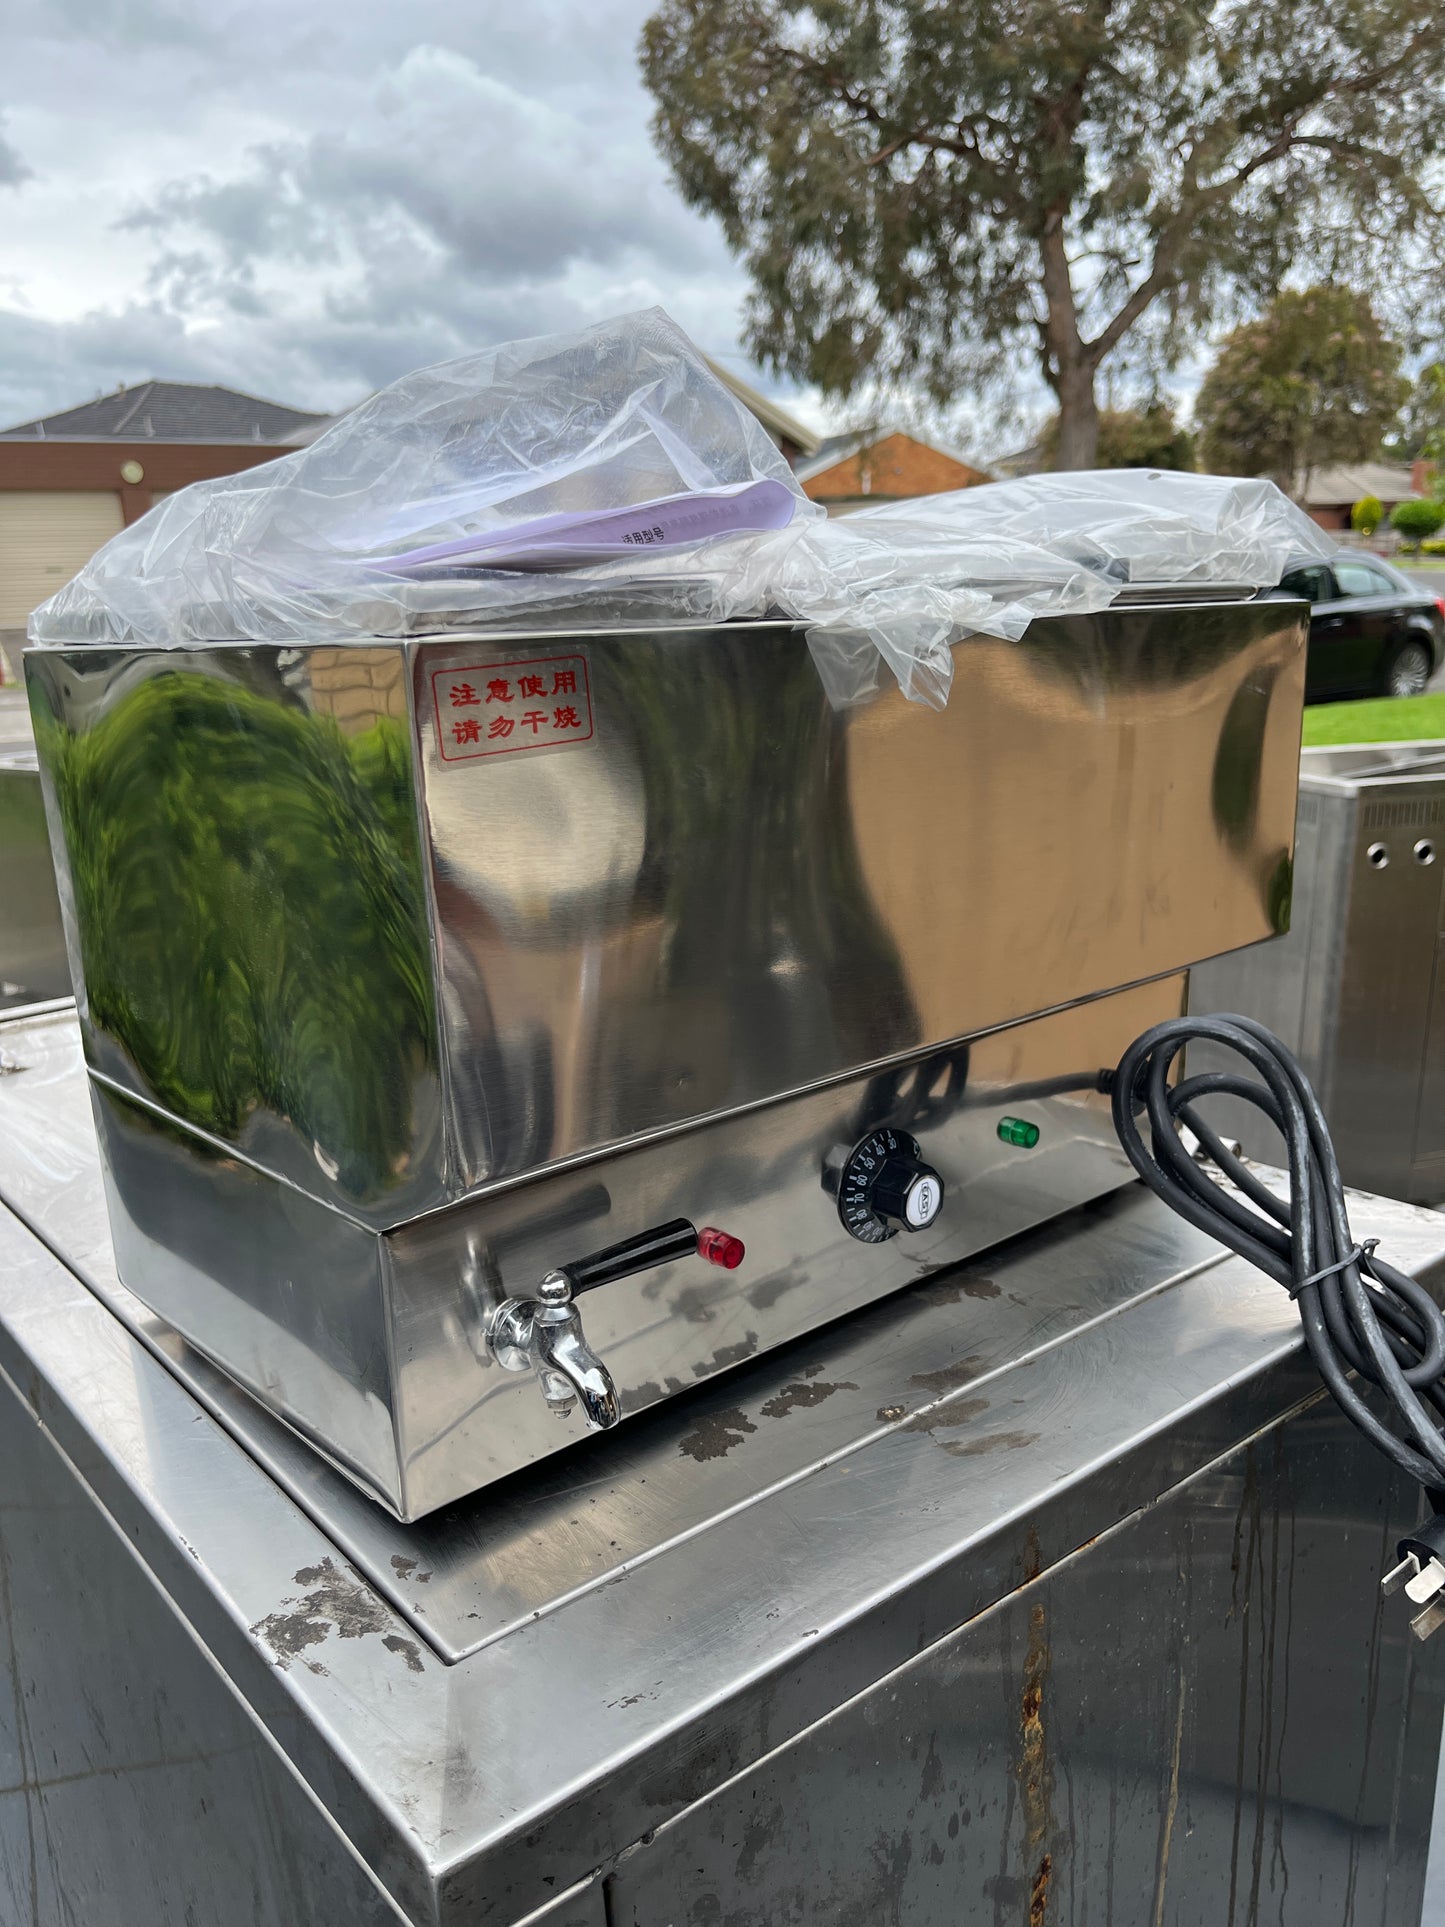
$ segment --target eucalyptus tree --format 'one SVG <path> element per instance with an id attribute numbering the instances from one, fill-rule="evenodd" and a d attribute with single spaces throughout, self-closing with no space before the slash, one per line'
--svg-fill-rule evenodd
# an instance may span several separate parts
<path id="1" fill-rule="evenodd" d="M 1439 166 L 1445 150 L 1445 9 L 1435 0 L 762 0 L 662 0 L 642 32 L 642 74 L 656 101 L 654 134 L 687 200 L 714 214 L 749 272 L 748 345 L 768 364 L 840 394 L 870 383 L 908 383 L 941 401 L 1013 381 L 1023 366 L 1036 367 L 1058 399 L 1058 465 L 1089 466 L 1097 449 L 1097 381 L 1103 364 L 1168 369 L 1204 327 L 1260 307 L 1287 274 L 1387 282 L 1404 302 L 1445 256 Z"/>

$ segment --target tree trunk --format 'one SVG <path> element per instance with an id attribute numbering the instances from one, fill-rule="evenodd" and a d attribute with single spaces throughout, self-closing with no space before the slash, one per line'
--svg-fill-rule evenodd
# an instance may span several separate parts
<path id="1" fill-rule="evenodd" d="M 1063 206 L 1051 210 L 1040 237 L 1041 280 L 1047 310 L 1042 333 L 1043 371 L 1059 401 L 1058 433 L 1053 466 L 1057 472 L 1095 467 L 1098 437 L 1098 412 L 1094 389 L 1096 362 L 1091 358 L 1079 331 L 1078 312 L 1065 243 Z"/>
<path id="2" fill-rule="evenodd" d="M 1094 386 L 1094 368 L 1081 357 L 1061 367 L 1058 372 L 1059 423 L 1054 467 L 1056 471 L 1091 469 L 1097 465 L 1099 418 Z"/>

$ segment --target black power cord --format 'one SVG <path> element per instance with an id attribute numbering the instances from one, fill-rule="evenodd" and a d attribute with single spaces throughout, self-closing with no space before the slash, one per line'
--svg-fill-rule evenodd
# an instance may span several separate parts
<path id="1" fill-rule="evenodd" d="M 1154 1026 L 1130 1044 L 1110 1082 L 1113 1119 L 1121 1144 L 1144 1183 L 1181 1216 L 1285 1286 L 1298 1305 L 1307 1348 L 1333 1398 L 1356 1428 L 1430 1494 L 1438 1509 L 1445 1482 L 1445 1317 L 1425 1287 L 1352 1238 L 1338 1163 L 1319 1101 L 1296 1058 L 1276 1036 L 1246 1016 L 1183 1017 Z M 1213 1095 L 1227 1095 L 1253 1104 L 1280 1130 L 1286 1145 L 1291 1195 L 1279 1199 L 1247 1168 L 1199 1113 L 1198 1101 Z M 1437 1514 L 1400 1545 L 1401 1566 L 1389 1577 L 1426 1608 L 1415 1625 L 1423 1637 L 1445 1621 L 1445 1511 Z M 1242 1059 L 1254 1076 L 1208 1071 L 1168 1083 L 1175 1061 L 1191 1041 L 1222 1046 Z M 1232 1195 L 1205 1171 L 1178 1134 L 1184 1125 L 1241 1196 Z M 1387 1416 L 1379 1416 L 1365 1394 L 1374 1387 Z"/>

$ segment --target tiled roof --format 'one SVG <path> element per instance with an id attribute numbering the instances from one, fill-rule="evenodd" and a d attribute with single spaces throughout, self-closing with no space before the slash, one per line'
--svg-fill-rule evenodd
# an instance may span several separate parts
<path id="1" fill-rule="evenodd" d="M 819 436 L 779 404 L 711 357 L 704 354 L 703 359 L 711 371 L 758 420 L 773 439 L 789 441 L 807 456 L 818 446 Z"/>
<path id="2" fill-rule="evenodd" d="M 1295 495 L 1307 505 L 1320 507 L 1351 505 L 1365 496 L 1373 496 L 1388 506 L 1416 496 L 1410 468 L 1377 463 L 1320 467 L 1311 472 Z"/>
<path id="3" fill-rule="evenodd" d="M 39 439 L 249 443 L 285 443 L 304 429 L 328 421 L 328 416 L 295 409 L 220 386 L 149 380 L 72 408 L 0 431 L 0 439 Z"/>

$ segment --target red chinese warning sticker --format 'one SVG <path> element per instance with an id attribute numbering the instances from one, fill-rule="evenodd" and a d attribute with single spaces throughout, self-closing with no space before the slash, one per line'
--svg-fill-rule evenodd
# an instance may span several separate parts
<path id="1" fill-rule="evenodd" d="M 586 660 L 578 655 L 433 671 L 432 680 L 441 757 L 452 762 L 589 740 L 594 732 Z"/>

